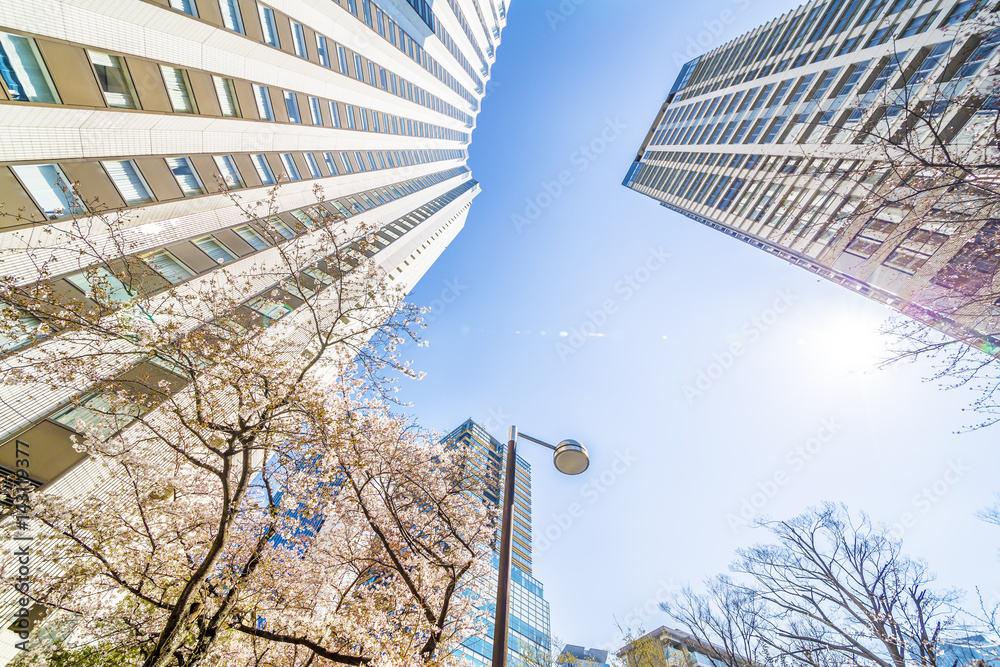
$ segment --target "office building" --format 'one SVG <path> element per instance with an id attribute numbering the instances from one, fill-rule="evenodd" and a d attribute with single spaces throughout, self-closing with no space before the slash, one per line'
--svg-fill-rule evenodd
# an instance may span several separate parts
<path id="1" fill-rule="evenodd" d="M 608 651 L 599 649 L 587 649 L 581 646 L 566 644 L 557 659 L 556 664 L 571 667 L 608 667 Z"/>
<path id="2" fill-rule="evenodd" d="M 161 278 L 161 285 L 180 284 L 225 266 L 230 271 L 247 270 L 280 239 L 308 234 L 318 210 L 379 226 L 376 258 L 394 284 L 410 289 L 460 231 L 479 188 L 466 165 L 468 147 L 507 11 L 501 0 L 451 0 L 433 5 L 423 0 L 284 0 L 268 3 L 251 0 L 9 0 L 0 15 L 0 204 L 0 272 L 29 282 L 37 278 L 31 256 L 18 250 L 22 234 L 46 244 L 45 228 L 64 229 L 70 216 L 86 218 L 97 212 L 125 215 L 122 235 Z M 13 439 L 27 440 L 40 453 L 32 470 L 36 484 L 49 485 L 80 459 L 67 440 L 77 417 L 69 403 L 77 394 L 69 388 L 29 399 L 15 387 L 2 387 L 0 405 L 0 467 L 13 471 Z M 66 251 L 51 266 L 49 280 L 60 290 L 82 298 L 88 287 L 78 255 Z M 250 221 L 222 191 L 224 183 L 246 202 L 265 199 L 269 188 L 280 181 L 277 216 Z M 273 318 L 293 309 L 294 297 L 284 294 L 252 304 Z M 16 339 L 0 341 L 7 354 L 18 354 Z M 78 183 L 79 199 L 60 185 Z M 323 187 L 323 201 L 317 203 L 314 186 Z M 95 242 L 108 237 L 95 230 Z"/>
<path id="3" fill-rule="evenodd" d="M 551 659 L 551 646 L 549 604 L 544 598 L 543 585 L 531 576 L 532 558 L 531 523 L 531 481 L 530 464 L 517 456 L 515 471 L 515 498 L 514 502 L 508 652 L 508 664 L 512 667 L 528 664 L 543 664 L 542 657 Z M 504 487 L 506 444 L 495 439 L 480 426 L 469 419 L 442 440 L 449 445 L 465 447 L 475 453 L 470 474 L 483 475 L 489 480 L 485 500 L 499 506 L 502 501 Z M 490 577 L 489 586 L 480 592 L 487 628 L 483 635 L 466 640 L 462 648 L 463 657 L 471 665 L 489 665 L 492 657 L 498 559 L 495 553 L 493 560 L 494 574 Z"/>
<path id="4" fill-rule="evenodd" d="M 620 649 L 617 655 L 629 664 L 669 665 L 673 667 L 722 667 L 723 663 L 719 659 L 712 660 L 711 655 L 725 655 L 721 649 L 713 645 L 703 643 L 688 633 L 680 630 L 662 626 L 636 639 Z"/>
<path id="5" fill-rule="evenodd" d="M 1000 32 L 989 22 L 993 4 L 975 0 L 812 0 L 682 66 L 623 184 L 658 201 L 665 207 L 988 350 L 1000 351 L 1000 305 L 994 281 L 1000 237 L 995 197 L 960 171 L 945 188 L 933 184 L 947 169 L 919 168 L 919 159 L 945 147 L 959 160 L 976 161 L 977 150 L 996 142 L 996 61 Z M 982 183 L 994 183 L 996 174 L 987 169 L 974 175 Z"/>
<path id="6" fill-rule="evenodd" d="M 30 284 L 40 277 L 25 244 L 54 247 L 72 219 L 93 230 L 90 240 L 99 246 L 110 238 L 101 216 L 121 221 L 120 238 L 151 270 L 157 290 L 196 281 L 218 270 L 249 274 L 256 262 L 277 256 L 277 245 L 315 233 L 316 217 L 328 214 L 376 228 L 373 256 L 393 284 L 408 292 L 460 231 L 479 188 L 466 165 L 469 145 L 506 19 L 505 0 L 317 0 L 5 0 L 0 19 L 0 273 Z M 0 482 L 14 481 L 16 440 L 31 443 L 31 484 L 71 498 L 87 485 L 89 461 L 69 444 L 74 427 L 88 412 L 72 403 L 87 392 L 64 385 L 35 397 L 15 386 L 0 387 Z M 90 286 L 79 253 L 56 248 L 45 279 L 58 291 L 83 300 Z M 270 320 L 294 312 L 301 300 L 271 284 L 245 305 Z M 248 204 L 265 199 L 278 183 L 275 215 L 250 218 L 234 204 L 226 189 Z M 27 354 L 26 336 L 0 338 L 0 356 Z"/>

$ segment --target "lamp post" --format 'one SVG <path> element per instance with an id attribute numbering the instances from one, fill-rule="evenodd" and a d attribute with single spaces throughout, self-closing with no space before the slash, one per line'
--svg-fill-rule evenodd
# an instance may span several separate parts
<path id="1" fill-rule="evenodd" d="M 503 500 L 503 515 L 501 533 L 492 661 L 492 667 L 505 667 L 508 642 L 510 563 L 511 557 L 512 522 L 515 482 L 516 450 L 516 440 L 520 437 L 548 448 L 554 451 L 553 459 L 555 467 L 561 472 L 568 475 L 575 475 L 585 472 L 589 466 L 589 458 L 586 448 L 575 440 L 567 439 L 554 446 L 517 431 L 516 426 L 510 426 L 506 457 L 506 473 Z"/>

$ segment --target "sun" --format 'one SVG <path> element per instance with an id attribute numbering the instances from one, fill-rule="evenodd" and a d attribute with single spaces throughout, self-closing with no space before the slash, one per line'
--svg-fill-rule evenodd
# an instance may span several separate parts
<path id="1" fill-rule="evenodd" d="M 813 318 L 808 326 L 802 329 L 797 342 L 800 349 L 804 351 L 812 365 L 819 371 L 839 377 L 874 371 L 880 362 L 889 356 L 890 337 L 880 331 L 889 313 L 875 304 L 843 305 L 824 310 Z"/>

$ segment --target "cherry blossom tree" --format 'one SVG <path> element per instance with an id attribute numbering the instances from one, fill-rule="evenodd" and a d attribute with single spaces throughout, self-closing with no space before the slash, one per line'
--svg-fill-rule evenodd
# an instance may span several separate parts
<path id="1" fill-rule="evenodd" d="M 135 253 L 136 239 L 127 219 L 103 214 L 25 233 L 16 251 L 31 259 L 30 275 L 14 272 L 1 279 L 2 337 L 19 345 L 1 357 L 3 382 L 29 397 L 73 387 L 78 449 L 86 454 L 86 490 L 75 495 L 34 493 L 32 520 L 40 525 L 32 600 L 48 612 L 46 627 L 63 637 L 57 645 L 36 647 L 35 660 L 81 652 L 115 656 L 117 663 L 153 667 L 207 665 L 439 664 L 452 660 L 455 645 L 476 622 L 474 589 L 487 570 L 493 520 L 465 451 L 444 448 L 390 410 L 387 371 L 416 375 L 398 356 L 398 344 L 415 337 L 418 315 L 373 259 L 376 228 L 337 218 L 318 205 L 307 210 L 306 233 L 288 240 L 260 225 L 271 246 L 237 269 L 226 265 L 175 286 L 160 277 L 155 260 Z M 77 264 L 89 285 L 85 298 L 67 296 L 51 278 Z M 248 218 L 269 218 L 279 198 L 275 189 L 265 203 L 244 207 Z M 20 526 L 7 519 L 0 527 L 8 536 Z"/>

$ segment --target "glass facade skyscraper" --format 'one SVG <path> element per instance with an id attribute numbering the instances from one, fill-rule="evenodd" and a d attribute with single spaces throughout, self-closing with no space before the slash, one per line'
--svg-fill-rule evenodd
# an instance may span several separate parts
<path id="1" fill-rule="evenodd" d="M 508 654 L 509 665 L 539 664 L 539 657 L 551 655 L 549 603 L 544 599 L 543 585 L 531 576 L 531 485 L 530 464 L 517 456 L 515 471 L 515 499 L 514 504 Z M 442 441 L 448 445 L 464 447 L 475 453 L 470 474 L 484 475 L 488 481 L 484 500 L 500 506 L 504 488 L 506 445 L 495 439 L 480 426 L 470 419 L 458 427 Z M 494 553 L 493 563 L 494 573 L 484 590 L 478 592 L 482 600 L 482 607 L 487 617 L 487 628 L 484 635 L 468 639 L 462 647 L 462 654 L 471 665 L 489 665 L 492 657 L 492 642 L 495 613 L 497 557 Z"/>
<path id="2" fill-rule="evenodd" d="M 987 18 L 994 4 L 976 0 L 812 0 L 682 66 L 623 183 L 686 216 L 988 350 L 1000 350 L 1000 303 L 993 303 L 1000 227 L 994 213 L 973 216 L 964 197 L 976 186 L 958 180 L 956 189 L 927 187 L 941 170 L 922 169 L 906 157 L 924 155 L 936 148 L 971 157 L 979 147 L 995 143 L 997 56 L 1000 33 Z M 914 189 L 913 197 L 892 197 L 893 188 Z M 875 208 L 873 193 L 892 204 Z M 976 176 L 995 180 L 996 173 Z"/>

